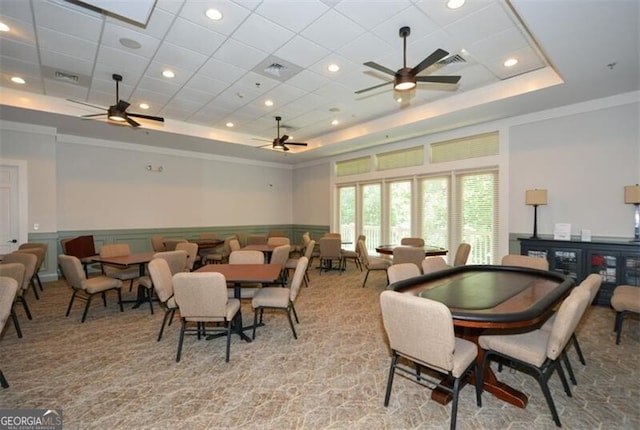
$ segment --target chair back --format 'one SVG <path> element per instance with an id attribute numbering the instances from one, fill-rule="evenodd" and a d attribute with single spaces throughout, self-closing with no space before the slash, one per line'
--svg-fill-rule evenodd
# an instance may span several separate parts
<path id="1" fill-rule="evenodd" d="M 361 261 L 366 268 L 368 268 L 369 264 L 369 259 L 368 252 L 365 245 L 364 241 L 359 240 L 356 244 L 356 252 L 358 255 Z"/>
<path id="2" fill-rule="evenodd" d="M 315 240 L 310 240 L 306 245 L 304 256 L 310 261 L 315 247 Z"/>
<path id="3" fill-rule="evenodd" d="M 262 245 L 267 243 L 267 237 L 263 235 L 248 235 L 247 238 L 247 245 Z"/>
<path id="4" fill-rule="evenodd" d="M 25 270 L 25 266 L 21 263 L 6 263 L 2 262 L 0 265 L 0 277 L 8 277 L 16 280 L 18 287 L 18 291 L 21 291 L 24 279 Z"/>
<path id="5" fill-rule="evenodd" d="M 231 253 L 229 257 L 229 264 L 264 264 L 264 256 L 263 252 L 255 250 L 239 250 Z"/>
<path id="6" fill-rule="evenodd" d="M 454 267 L 466 265 L 469 255 L 470 255 L 471 245 L 463 242 L 458 245 L 454 259 L 453 265 Z"/>
<path id="7" fill-rule="evenodd" d="M 332 236 L 325 236 L 320 239 L 320 257 L 324 259 L 340 259 L 342 254 L 341 253 L 341 241 L 340 237 Z"/>
<path id="8" fill-rule="evenodd" d="M 167 261 L 170 271 L 172 275 L 180 272 L 184 272 L 187 262 L 188 255 L 186 250 L 175 250 L 173 251 L 169 251 L 161 252 L 154 254 L 153 258 L 161 258 Z"/>
<path id="9" fill-rule="evenodd" d="M 161 258 L 155 258 L 149 262 L 148 267 L 149 274 L 158 297 L 161 302 L 166 303 L 171 299 L 174 294 L 172 280 L 172 274 L 166 260 Z"/>
<path id="10" fill-rule="evenodd" d="M 42 265 L 46 256 L 46 248 L 38 247 L 28 247 L 19 249 L 15 252 L 28 253 L 35 255 L 37 259 L 34 273 L 37 273 Z"/>
<path id="11" fill-rule="evenodd" d="M 341 239 L 341 233 L 328 232 L 324 234 L 323 237 L 332 238 L 336 238 Z"/>
<path id="12" fill-rule="evenodd" d="M 579 284 L 577 288 L 586 288 L 589 292 L 589 299 L 588 303 L 591 304 L 595 298 L 601 286 L 602 282 L 602 275 L 594 273 L 592 273 Z"/>
<path id="13" fill-rule="evenodd" d="M 181 316 L 187 320 L 194 319 L 198 321 L 224 321 L 227 315 L 227 309 L 226 305 L 228 301 L 226 280 L 223 274 L 210 272 L 181 272 L 174 275 L 172 279 L 176 302 L 180 310 Z"/>
<path id="14" fill-rule="evenodd" d="M 418 267 L 421 272 L 422 269 L 422 262 L 425 258 L 424 249 L 421 247 L 403 246 L 393 248 L 393 264 L 408 263 L 413 263 Z"/>
<path id="15" fill-rule="evenodd" d="M 73 239 L 74 238 L 65 238 L 60 240 L 61 249 L 64 254 L 67 254 L 67 243 Z"/>
<path id="16" fill-rule="evenodd" d="M 48 249 L 48 243 L 27 242 L 19 245 L 18 250 L 23 251 L 33 252 L 38 256 L 37 269 L 41 267 L 45 259 Z"/>
<path id="17" fill-rule="evenodd" d="M 423 238 L 415 237 L 406 237 L 401 239 L 401 245 L 405 245 L 417 247 L 424 247 L 425 243 Z"/>
<path id="18" fill-rule="evenodd" d="M 302 236 L 302 241 L 303 245 L 307 245 L 311 239 L 310 233 L 308 232 L 304 232 Z"/>
<path id="19" fill-rule="evenodd" d="M 19 288 L 18 282 L 14 279 L 9 277 L 0 276 L 0 334 L 9 316 Z"/>
<path id="20" fill-rule="evenodd" d="M 128 244 L 119 243 L 117 244 L 106 244 L 101 246 L 99 255 L 104 258 L 115 257 L 126 256 L 130 255 L 130 248 Z"/>
<path id="21" fill-rule="evenodd" d="M 280 229 L 269 230 L 267 237 L 269 238 L 274 237 L 284 237 L 286 236 L 284 231 Z"/>
<path id="22" fill-rule="evenodd" d="M 150 239 L 151 244 L 154 252 L 163 252 L 167 250 L 165 245 L 164 238 L 161 236 L 152 236 Z"/>
<path id="23" fill-rule="evenodd" d="M 278 264 L 284 266 L 289 257 L 290 252 L 291 248 L 290 245 L 282 245 L 278 246 L 273 250 L 270 261 L 270 264 Z"/>
<path id="24" fill-rule="evenodd" d="M 183 242 L 176 245 L 176 251 L 184 251 L 187 253 L 187 257 L 185 269 L 188 271 L 192 271 L 195 263 L 198 256 L 198 246 L 196 243 L 188 242 Z"/>
<path id="25" fill-rule="evenodd" d="M 449 266 L 444 258 L 440 256 L 433 256 L 424 259 L 421 263 L 422 269 L 423 274 L 431 273 L 449 268 Z"/>
<path id="26" fill-rule="evenodd" d="M 401 263 L 391 265 L 387 270 L 388 279 L 390 284 L 406 279 L 422 275 L 420 269 L 413 263 Z"/>
<path id="27" fill-rule="evenodd" d="M 547 357 L 554 360 L 560 355 L 574 332 L 584 313 L 589 303 L 590 291 L 585 288 L 574 288 L 569 296 L 563 302 L 556 313 L 555 319 L 549 337 L 547 344 L 546 353 Z"/>
<path id="28" fill-rule="evenodd" d="M 451 371 L 453 366 L 453 355 L 455 347 L 455 340 L 452 317 L 450 311 L 447 306 L 439 302 L 390 290 L 384 290 L 380 296 L 383 323 L 388 337 L 391 348 L 400 354 L 445 371 Z"/>
<path id="29" fill-rule="evenodd" d="M 218 234 L 216 233 L 204 232 L 199 234 L 199 238 L 202 239 L 218 239 Z"/>
<path id="30" fill-rule="evenodd" d="M 234 239 L 229 240 L 229 246 L 230 252 L 237 251 L 241 249 L 241 246 L 239 240 L 234 238 Z"/>
<path id="31" fill-rule="evenodd" d="M 2 262 L 3 264 L 16 263 L 22 264 L 24 267 L 24 273 L 22 282 L 20 286 L 20 294 L 28 288 L 33 277 L 36 269 L 37 261 L 37 256 L 31 253 L 15 251 L 8 254 L 4 255 Z"/>
<path id="32" fill-rule="evenodd" d="M 187 240 L 185 239 L 166 239 L 164 242 L 166 251 L 174 251 L 176 248 L 177 244 L 187 242 Z"/>
<path id="33" fill-rule="evenodd" d="M 85 286 L 86 276 L 81 263 L 78 257 L 62 254 L 58 256 L 58 263 L 67 282 L 72 288 L 79 290 L 85 290 Z"/>
<path id="34" fill-rule="evenodd" d="M 308 263 L 309 260 L 304 256 L 299 258 L 296 267 L 290 288 L 290 301 L 295 302 L 301 286 L 304 279 L 305 273 L 307 269 Z"/>
<path id="35" fill-rule="evenodd" d="M 508 266 L 524 267 L 529 268 L 547 271 L 549 270 L 549 263 L 545 258 L 522 255 L 512 254 L 507 254 L 502 258 L 501 265 Z"/>
<path id="36" fill-rule="evenodd" d="M 272 237 L 268 237 L 267 242 L 268 245 L 273 245 L 277 246 L 286 245 L 290 245 L 290 240 L 288 237 L 276 236 L 270 236 Z"/>

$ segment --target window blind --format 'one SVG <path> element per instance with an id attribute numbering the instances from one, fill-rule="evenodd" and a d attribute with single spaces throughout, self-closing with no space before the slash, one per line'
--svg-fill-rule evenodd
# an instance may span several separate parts
<path id="1" fill-rule="evenodd" d="M 431 163 L 438 163 L 473 158 L 495 155 L 499 155 L 499 137 L 498 132 L 492 132 L 456 139 L 433 143 L 430 146 L 430 155 Z"/>
<path id="2" fill-rule="evenodd" d="M 424 164 L 424 146 L 418 146 L 410 148 L 378 154 L 376 156 L 377 170 L 386 170 L 405 167 L 419 166 Z"/>
<path id="3" fill-rule="evenodd" d="M 336 171 L 336 176 L 340 177 L 345 176 L 365 173 L 370 172 L 371 168 L 371 160 L 369 156 L 347 160 L 339 161 L 335 163 Z"/>

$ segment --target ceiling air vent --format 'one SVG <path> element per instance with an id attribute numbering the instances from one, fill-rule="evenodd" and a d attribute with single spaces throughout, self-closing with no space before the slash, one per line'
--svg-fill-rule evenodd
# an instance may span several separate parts
<path id="1" fill-rule="evenodd" d="M 466 61 L 461 55 L 457 54 L 450 56 L 443 59 L 437 62 L 437 64 L 440 64 L 445 65 L 457 63 L 466 63 Z"/>
<path id="2" fill-rule="evenodd" d="M 281 77 L 284 73 L 286 73 L 287 68 L 283 65 L 278 63 L 273 63 L 263 70 L 265 71 L 263 72 L 273 75 L 277 77 Z"/>
<path id="3" fill-rule="evenodd" d="M 283 82 L 289 79 L 300 72 L 302 68 L 295 64 L 286 61 L 275 56 L 271 56 L 254 67 L 252 71 L 263 76 Z"/>

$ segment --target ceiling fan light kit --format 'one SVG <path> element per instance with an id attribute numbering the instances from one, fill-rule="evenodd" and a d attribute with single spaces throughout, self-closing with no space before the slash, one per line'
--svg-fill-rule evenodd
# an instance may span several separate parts
<path id="1" fill-rule="evenodd" d="M 275 118 L 277 122 L 277 136 L 270 145 L 264 145 L 259 148 L 270 146 L 272 150 L 285 151 L 285 152 L 290 150 L 287 145 L 303 146 L 307 146 L 307 143 L 299 142 L 287 142 L 290 136 L 286 135 L 280 136 L 280 122 L 282 118 L 280 116 L 276 116 Z"/>

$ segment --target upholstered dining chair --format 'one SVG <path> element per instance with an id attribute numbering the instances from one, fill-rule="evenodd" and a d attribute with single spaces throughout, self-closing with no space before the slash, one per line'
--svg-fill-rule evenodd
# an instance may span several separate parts
<path id="1" fill-rule="evenodd" d="M 432 389 L 436 387 L 452 394 L 452 403 L 450 429 L 456 429 L 458 395 L 461 384 L 465 377 L 475 371 L 476 376 L 476 398 L 477 406 L 481 406 L 482 385 L 478 377 L 477 358 L 477 346 L 472 342 L 455 336 L 451 312 L 445 304 L 436 301 L 385 289 L 380 295 L 380 301 L 383 324 L 389 340 L 392 356 L 384 402 L 385 407 L 389 405 L 390 398 L 395 372 L 403 373 L 418 383 Z M 435 372 L 454 379 L 453 388 L 419 372 L 420 366 L 426 367 Z M 412 369 L 400 363 L 401 357 L 414 363 L 416 367 Z"/>
<path id="2" fill-rule="evenodd" d="M 180 362 L 184 337 L 186 333 L 196 334 L 198 339 L 206 337 L 208 332 L 225 332 L 227 341 L 225 362 L 229 362 L 230 356 L 231 332 L 233 318 L 240 309 L 240 303 L 238 299 L 228 298 L 227 291 L 227 283 L 223 274 L 211 272 L 182 272 L 173 275 L 173 284 L 176 303 L 179 307 L 182 322 L 179 339 L 176 362 Z M 191 326 L 195 323 L 195 328 Z"/>
<path id="3" fill-rule="evenodd" d="M 308 262 L 304 277 L 304 283 L 307 287 L 310 280 L 308 273 L 309 266 L 311 265 L 312 254 L 315 247 L 315 240 L 309 240 L 306 245 L 303 256 L 307 258 Z M 296 270 L 300 258 L 288 258 L 285 264 L 285 269 L 289 272 L 286 277 L 289 277 L 290 272 Z"/>
<path id="4" fill-rule="evenodd" d="M 364 288 L 366 284 L 370 271 L 384 271 L 388 284 L 389 280 L 387 270 L 391 264 L 390 260 L 374 257 L 370 257 L 363 241 L 359 241 L 356 245 L 359 251 L 359 255 L 362 263 L 367 270 L 362 286 Z"/>
<path id="5" fill-rule="evenodd" d="M 235 238 L 229 240 L 229 248 L 230 252 L 232 252 L 237 251 L 241 249 L 241 246 L 239 240 Z"/>
<path id="6" fill-rule="evenodd" d="M 153 258 L 161 258 L 167 261 L 170 271 L 172 275 L 180 272 L 184 272 L 187 265 L 188 253 L 184 250 L 175 250 L 169 251 L 155 253 Z M 148 298 L 151 314 L 154 314 L 153 305 L 153 294 L 154 286 L 150 275 L 146 275 L 138 279 L 138 288 L 142 288 L 144 292 L 144 297 Z"/>
<path id="7" fill-rule="evenodd" d="M 0 277 L 6 277 L 14 279 L 17 282 L 18 288 L 12 305 L 10 314 L 18 337 L 22 339 L 22 332 L 15 310 L 16 302 L 21 301 L 28 319 L 32 320 L 32 317 L 26 302 L 20 295 L 24 278 L 25 268 L 23 264 L 19 263 L 0 263 Z"/>
<path id="8" fill-rule="evenodd" d="M 413 263 L 401 263 L 397 264 L 392 264 L 387 270 L 388 279 L 390 284 L 406 279 L 422 275 L 421 274 L 421 270 Z"/>
<path id="9" fill-rule="evenodd" d="M 631 313 L 640 313 L 640 287 L 629 285 L 619 285 L 614 289 L 612 298 L 611 299 L 611 305 L 616 312 L 616 315 L 614 328 L 616 335 L 616 345 L 619 345 L 621 336 L 623 319 L 627 315 Z"/>
<path id="10" fill-rule="evenodd" d="M 157 341 L 161 340 L 165 326 L 172 323 L 175 312 L 178 307 L 174 297 L 172 275 L 169 265 L 166 259 L 160 258 L 154 258 L 148 265 L 148 270 L 159 302 L 161 307 L 164 311 L 163 321 L 158 336 Z"/>
<path id="11" fill-rule="evenodd" d="M 424 274 L 432 273 L 437 271 L 444 270 L 450 268 L 446 261 L 443 257 L 439 256 L 432 256 L 426 258 L 421 262 L 422 272 Z"/>
<path id="12" fill-rule="evenodd" d="M 272 236 L 267 238 L 267 243 L 269 245 L 279 246 L 284 245 L 290 245 L 290 240 L 288 237 L 278 236 Z"/>
<path id="13" fill-rule="evenodd" d="M 167 250 L 165 243 L 165 239 L 161 236 L 152 236 L 150 239 L 151 244 L 154 252 L 163 252 Z"/>
<path id="14" fill-rule="evenodd" d="M 247 245 L 260 245 L 267 244 L 267 235 L 251 234 L 247 236 Z"/>
<path id="15" fill-rule="evenodd" d="M 570 295 L 564 300 L 558 309 L 552 330 L 548 331 L 539 329 L 517 334 L 495 335 L 481 335 L 478 339 L 479 344 L 485 351 L 479 379 L 484 379 L 484 370 L 492 358 L 500 358 L 516 364 L 515 368 L 527 368 L 538 381 L 557 427 L 561 427 L 560 420 L 548 385 L 548 381 L 552 374 L 557 371 L 567 395 L 572 396 L 570 389 L 560 362 L 566 355 L 565 349 L 581 318 L 588 305 L 589 293 L 588 289 L 574 288 Z"/>
<path id="16" fill-rule="evenodd" d="M 346 261 L 352 260 L 357 268 L 362 272 L 362 265 L 360 261 L 359 255 L 357 251 L 354 246 L 354 250 L 348 249 L 342 249 L 342 252 L 345 263 L 345 269 L 346 267 Z M 363 242 L 367 237 L 363 235 L 359 235 L 357 240 L 362 240 Z"/>
<path id="17" fill-rule="evenodd" d="M 138 267 L 132 266 L 125 268 L 107 264 L 102 264 L 103 275 L 122 281 L 130 280 L 129 291 L 131 291 L 133 286 L 133 281 L 140 277 L 140 271 Z M 131 255 L 130 248 L 128 244 L 117 243 L 119 244 L 106 244 L 101 246 L 99 253 L 100 257 L 106 258 L 109 257 L 118 257 Z"/>
<path id="18" fill-rule="evenodd" d="M 11 312 L 12 308 L 19 286 L 16 280 L 8 277 L 0 276 L 0 333 L 2 333 L 6 322 Z M 8 382 L 0 368 L 0 385 L 4 388 L 9 388 Z"/>
<path id="19" fill-rule="evenodd" d="M 94 295 L 99 294 L 102 296 L 104 305 L 106 308 L 106 292 L 114 289 L 117 293 L 119 306 L 122 313 L 123 309 L 121 294 L 122 282 L 118 279 L 102 275 L 97 277 L 87 278 L 81 264 L 80 260 L 76 257 L 62 254 L 58 256 L 58 261 L 66 280 L 67 284 L 72 288 L 73 292 L 67 310 L 66 315 L 68 317 L 75 298 L 77 297 L 87 302 L 80 322 L 84 323 L 86 318 L 91 301 Z"/>
<path id="20" fill-rule="evenodd" d="M 231 239 L 237 239 L 235 235 L 225 237 L 222 248 L 208 254 L 204 258 L 205 264 L 211 263 L 216 264 L 220 264 L 228 262 L 229 254 L 231 253 L 230 244 Z"/>
<path id="21" fill-rule="evenodd" d="M 454 267 L 466 265 L 471 249 L 471 245 L 467 243 L 463 242 L 458 245 L 454 258 L 453 265 Z"/>
<path id="22" fill-rule="evenodd" d="M 264 264 L 265 260 L 264 253 L 256 250 L 239 250 L 232 252 L 229 256 L 229 264 Z M 242 283 L 240 291 L 241 292 L 240 299 L 246 299 L 253 298 L 257 291 L 262 288 L 262 284 L 258 283 Z M 234 289 L 229 289 L 227 293 L 229 298 L 234 298 Z"/>
<path id="23" fill-rule="evenodd" d="M 23 282 L 18 291 L 18 295 L 24 299 L 24 295 L 29 288 L 30 285 L 37 300 L 39 300 L 38 290 L 34 281 L 38 258 L 36 254 L 28 252 L 15 251 L 3 256 L 2 263 L 19 263 L 25 265 L 25 270 Z"/>
<path id="24" fill-rule="evenodd" d="M 549 263 L 545 258 L 529 256 L 513 254 L 508 254 L 503 256 L 501 261 L 501 265 L 508 266 L 526 267 L 529 268 L 547 271 L 549 270 Z"/>
<path id="25" fill-rule="evenodd" d="M 406 246 L 400 246 L 393 249 L 393 257 L 392 264 L 408 263 L 412 263 L 416 265 L 421 272 L 422 269 L 422 262 L 425 258 L 424 248 L 420 247 Z"/>
<path id="26" fill-rule="evenodd" d="M 37 264 L 34 273 L 34 277 L 39 287 L 40 291 L 44 290 L 43 289 L 42 283 L 39 277 L 39 272 L 45 260 L 48 249 L 48 243 L 30 242 L 20 244 L 17 251 L 30 252 L 34 252 L 38 258 Z"/>
<path id="27" fill-rule="evenodd" d="M 254 310 L 254 320 L 252 336 L 255 340 L 256 328 L 258 324 L 262 325 L 263 317 L 263 313 L 265 309 L 270 309 L 285 310 L 294 338 L 297 339 L 297 334 L 291 316 L 292 311 L 295 318 L 296 323 L 300 323 L 294 305 L 295 301 L 297 297 L 307 269 L 308 259 L 303 256 L 298 259 L 296 268 L 289 288 L 273 287 L 268 287 L 260 289 L 255 295 L 252 300 L 252 306 Z M 258 323 L 258 313 L 260 317 Z"/>
<path id="28" fill-rule="evenodd" d="M 285 266 L 290 254 L 291 246 L 287 244 L 278 246 L 273 250 L 269 263 L 272 264 L 279 264 L 282 268 L 279 279 L 280 282 L 284 285 L 287 279 L 287 275 L 288 273 Z"/>
<path id="29" fill-rule="evenodd" d="M 424 247 L 425 243 L 424 239 L 419 237 L 406 237 L 401 239 L 401 245 L 405 245 L 417 247 Z"/>
<path id="30" fill-rule="evenodd" d="M 341 238 L 334 236 L 325 236 L 320 239 L 320 264 L 319 269 L 321 274 L 323 270 L 327 271 L 337 269 L 341 274 L 344 267 L 344 260 L 341 247 Z M 337 261 L 337 267 L 335 264 Z"/>
<path id="31" fill-rule="evenodd" d="M 186 265 L 184 271 L 193 271 L 200 259 L 198 252 L 198 244 L 191 242 L 184 242 L 176 244 L 176 251 L 186 251 L 187 255 Z"/>

